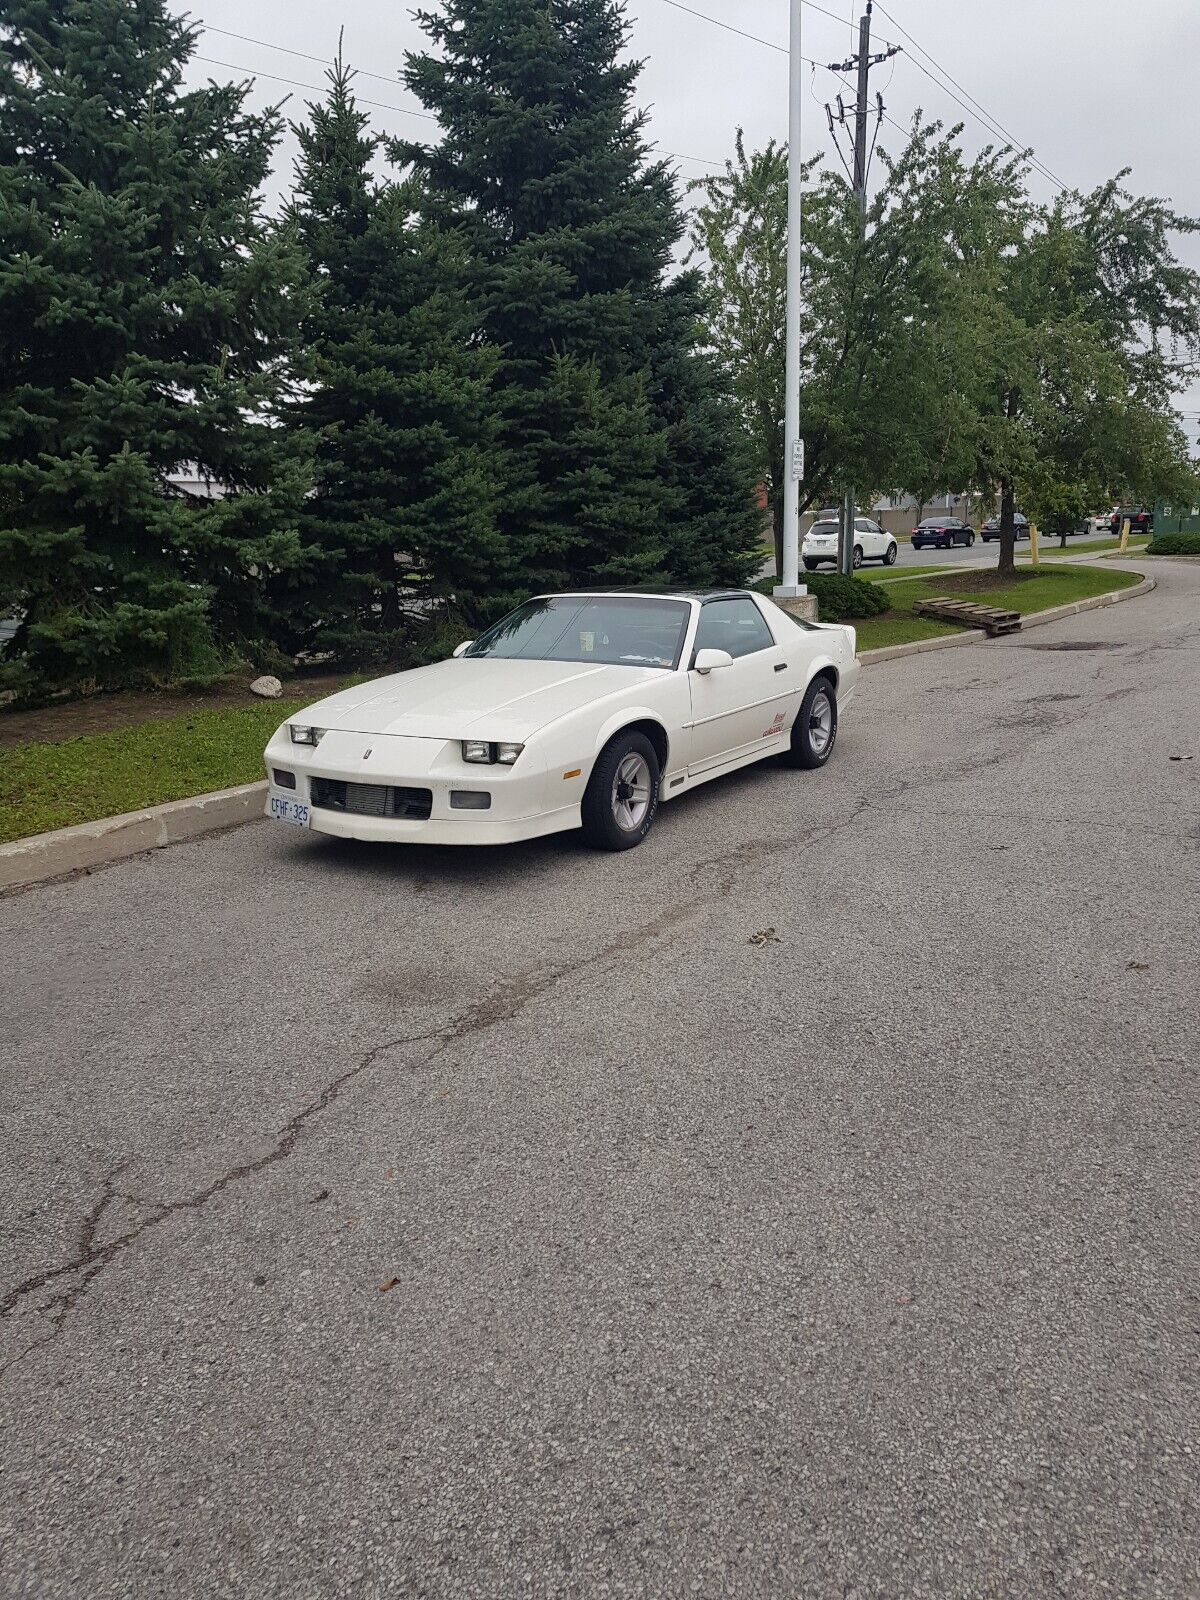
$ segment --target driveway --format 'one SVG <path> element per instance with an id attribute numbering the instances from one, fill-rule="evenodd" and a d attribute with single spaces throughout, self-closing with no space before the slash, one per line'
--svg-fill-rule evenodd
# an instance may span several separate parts
<path id="1" fill-rule="evenodd" d="M 1182 1596 L 1200 1591 L 1197 1352 L 1200 789 L 1200 569 L 1161 561 L 1155 594 L 1012 638 L 872 667 L 825 772 L 751 771 L 668 805 L 642 850 L 593 857 L 566 838 L 503 852 L 380 851 L 325 842 L 263 823 L 0 901 L 3 1180 L 0 1306 L 0 1593 L 35 1596 Z"/>

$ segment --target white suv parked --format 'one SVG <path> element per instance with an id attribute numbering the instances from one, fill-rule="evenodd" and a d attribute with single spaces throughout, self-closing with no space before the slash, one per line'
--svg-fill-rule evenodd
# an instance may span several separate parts
<path id="1" fill-rule="evenodd" d="M 887 565 L 895 564 L 898 548 L 896 540 L 875 521 L 866 517 L 857 517 L 855 523 L 855 532 L 852 563 L 856 569 L 867 560 L 877 560 Z M 836 518 L 821 517 L 812 525 L 803 542 L 802 552 L 805 568 L 812 573 L 824 562 L 837 566 L 839 524 Z"/>

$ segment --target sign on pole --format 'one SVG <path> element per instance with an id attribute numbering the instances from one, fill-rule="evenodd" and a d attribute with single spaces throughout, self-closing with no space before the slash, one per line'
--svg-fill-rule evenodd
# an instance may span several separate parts
<path id="1" fill-rule="evenodd" d="M 792 480 L 798 483 L 803 481 L 805 474 L 805 445 L 803 439 L 793 440 L 791 468 L 791 474 Z"/>

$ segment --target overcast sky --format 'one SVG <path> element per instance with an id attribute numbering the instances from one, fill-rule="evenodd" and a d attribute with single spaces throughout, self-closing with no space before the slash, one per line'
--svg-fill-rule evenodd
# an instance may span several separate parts
<path id="1" fill-rule="evenodd" d="M 1168 197 L 1181 212 L 1200 214 L 1200 115 L 1200 0 L 886 0 L 888 17 L 876 2 L 873 39 L 903 44 L 907 52 L 872 73 L 872 89 L 884 89 L 888 114 L 904 126 L 917 106 L 947 121 L 965 120 L 964 138 L 973 148 L 994 139 L 913 64 L 921 57 L 894 24 L 899 23 L 934 60 L 1069 187 L 1091 188 L 1127 165 L 1136 189 Z M 702 176 L 730 154 L 735 126 L 743 125 L 750 145 L 787 136 L 787 54 L 728 32 L 660 0 L 631 0 L 632 48 L 645 61 L 639 101 L 651 114 L 651 135 L 662 149 L 690 158 L 679 163 L 684 177 Z M 345 27 L 345 58 L 364 72 L 356 86 L 360 97 L 398 108 L 415 104 L 398 77 L 405 50 L 419 47 L 423 38 L 406 5 L 353 0 L 332 8 L 325 0 L 204 0 L 191 14 L 207 26 L 192 78 L 257 76 L 255 95 L 262 103 L 292 93 L 297 115 L 305 95 L 278 78 L 313 87 L 322 84 L 321 66 L 276 47 L 328 59 L 336 49 L 338 27 Z M 788 40 L 787 0 L 686 0 L 693 9 L 785 47 Z M 845 23 L 806 6 L 804 53 L 822 63 L 843 59 L 854 49 L 850 18 L 863 10 L 862 0 L 819 0 Z M 805 148 L 830 149 L 823 104 L 841 88 L 824 66 L 806 69 Z M 369 108 L 381 129 L 419 136 L 424 124 L 396 109 Z M 1200 374 L 1183 400 L 1191 438 L 1200 433 Z M 1200 270 L 1200 236 L 1179 242 L 1180 254 Z M 290 173 L 291 148 L 280 154 L 280 179 Z M 1047 198 L 1054 191 L 1046 180 L 1034 178 L 1035 192 Z M 897 131 L 885 127 L 881 142 L 898 143 Z M 268 42 L 272 49 L 218 29 Z"/>

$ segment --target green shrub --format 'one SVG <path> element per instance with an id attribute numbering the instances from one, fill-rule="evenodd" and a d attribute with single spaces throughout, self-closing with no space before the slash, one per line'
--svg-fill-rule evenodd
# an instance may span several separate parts
<path id="1" fill-rule="evenodd" d="M 1146 549 L 1146 554 L 1153 555 L 1200 556 L 1200 533 L 1177 533 L 1154 536 Z"/>
<path id="2" fill-rule="evenodd" d="M 838 574 L 804 573 L 804 581 L 810 593 L 816 596 L 820 620 L 824 622 L 842 622 L 874 616 L 890 610 L 890 601 L 885 587 Z M 759 591 L 770 596 L 777 582 L 773 577 L 761 581 L 758 585 Z"/>

